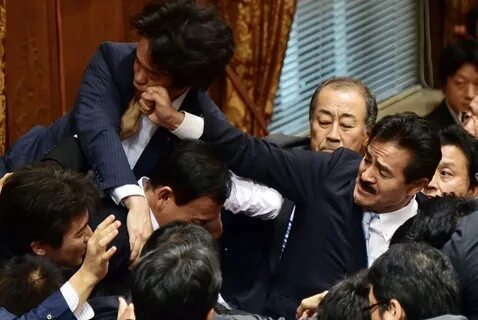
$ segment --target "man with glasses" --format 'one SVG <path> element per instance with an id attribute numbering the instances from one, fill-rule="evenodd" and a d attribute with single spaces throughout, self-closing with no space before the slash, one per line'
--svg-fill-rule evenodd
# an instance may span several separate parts
<path id="1" fill-rule="evenodd" d="M 370 286 L 369 297 L 369 305 L 366 309 L 370 311 L 372 320 L 387 319 L 403 320 L 408 319 L 467 319 L 461 316 L 456 316 L 460 311 L 459 280 L 450 262 L 441 254 L 439 250 L 422 243 L 412 243 L 394 245 L 374 262 L 368 272 L 368 282 Z"/>

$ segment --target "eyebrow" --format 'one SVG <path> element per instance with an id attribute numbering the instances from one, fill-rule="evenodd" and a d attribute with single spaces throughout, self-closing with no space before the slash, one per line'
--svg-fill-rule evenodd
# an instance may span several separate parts
<path id="1" fill-rule="evenodd" d="M 353 118 L 355 120 L 358 118 L 354 115 L 349 113 L 343 113 L 339 115 L 339 118 L 345 117 L 349 118 Z M 328 110 L 321 109 L 317 111 L 319 112 L 317 113 L 322 113 L 327 115 L 334 116 L 334 114 Z"/>
<path id="2" fill-rule="evenodd" d="M 379 169 L 380 170 L 385 172 L 389 175 L 392 175 L 393 177 L 392 171 L 388 167 L 381 163 L 380 163 L 378 159 L 377 160 L 376 162 Z"/>
<path id="3" fill-rule="evenodd" d="M 444 160 L 446 161 L 441 161 L 439 165 L 444 166 L 454 167 L 456 166 L 455 162 L 451 161 L 448 161 Z"/>

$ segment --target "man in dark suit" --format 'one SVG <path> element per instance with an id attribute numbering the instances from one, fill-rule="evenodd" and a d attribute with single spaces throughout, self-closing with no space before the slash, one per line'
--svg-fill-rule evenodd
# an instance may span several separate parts
<path id="1" fill-rule="evenodd" d="M 398 227 L 416 213 L 417 207 L 415 196 L 430 180 L 441 157 L 438 137 L 430 129 L 423 119 L 412 113 L 408 113 L 385 117 L 373 127 L 364 158 L 352 151 L 341 147 L 333 153 L 282 150 L 273 145 L 246 135 L 229 124 L 217 108 L 202 109 L 205 123 L 202 139 L 214 143 L 234 170 L 243 175 L 254 179 L 276 189 L 288 198 L 294 201 L 297 207 L 296 217 L 285 249 L 269 289 L 269 295 L 265 311 L 273 315 L 284 315 L 290 319 L 294 318 L 297 305 L 301 299 L 329 288 L 346 274 L 352 273 L 371 264 L 375 258 L 388 249 L 390 238 Z M 175 111 L 157 98 L 155 108 L 158 117 Z"/>
<path id="2" fill-rule="evenodd" d="M 473 39 L 463 39 L 450 44 L 443 52 L 440 67 L 440 80 L 443 86 L 443 91 L 445 95 L 445 99 L 429 114 L 425 117 L 433 129 L 437 131 L 450 125 L 460 123 L 460 114 L 467 111 L 473 98 L 478 94 L 478 42 Z"/>
<path id="3" fill-rule="evenodd" d="M 460 280 L 460 293 L 462 305 L 461 313 L 470 319 L 478 319 L 478 206 L 478 201 L 474 198 L 460 198 L 447 196 L 433 198 L 423 203 L 420 207 L 419 213 L 415 216 L 411 224 L 401 237 L 394 240 L 394 243 L 414 241 L 426 243 L 442 251 L 450 260 Z"/>
<path id="4" fill-rule="evenodd" d="M 148 204 L 137 183 L 137 179 L 150 174 L 159 157 L 167 153 L 185 130 L 202 131 L 202 125 L 198 125 L 199 103 L 212 103 L 204 91 L 229 62 L 233 51 L 232 31 L 212 9 L 200 6 L 191 0 L 150 2 L 133 20 L 133 27 L 140 36 L 139 44 L 104 43 L 98 48 L 87 67 L 79 92 L 78 98 L 73 110 L 48 128 L 35 128 L 16 143 L 3 159 L 4 171 L 11 171 L 41 158 L 63 138 L 77 133 L 84 154 L 91 166 L 100 189 L 110 194 L 116 202 L 124 204 L 129 210 L 127 223 L 133 260 L 137 255 L 142 245 L 151 232 Z M 158 128 L 156 121 L 148 106 L 148 94 L 152 93 L 148 87 L 162 85 L 171 97 L 173 105 L 181 110 L 172 121 L 182 123 L 182 127 L 172 132 L 165 128 Z"/>
<path id="5" fill-rule="evenodd" d="M 223 287 L 222 292 L 228 301 L 238 307 L 251 312 L 260 312 L 265 302 L 269 282 L 278 262 L 284 247 L 287 243 L 286 237 L 290 230 L 296 209 L 294 203 L 288 199 L 284 199 L 281 211 L 276 219 L 269 221 L 258 221 L 242 215 L 223 214 L 224 235 L 221 240 L 224 248 L 222 252 L 221 265 L 223 273 Z M 265 140 L 286 149 L 299 149 L 328 152 L 332 152 L 341 147 L 346 147 L 362 155 L 368 142 L 368 134 L 375 123 L 378 111 L 375 97 L 366 85 L 360 81 L 346 77 L 329 78 L 317 88 L 311 98 L 309 109 L 310 137 L 297 137 L 280 134 L 268 135 Z M 247 235 L 241 230 L 248 230 Z"/>
<path id="6" fill-rule="evenodd" d="M 34 252 L 33 256 L 27 255 L 13 258 L 4 266 L 0 270 L 0 319 L 73 319 L 86 320 L 91 319 L 94 315 L 93 311 L 86 301 L 95 286 L 107 273 L 109 260 L 116 251 L 115 247 L 107 247 L 117 234 L 117 230 L 120 224 L 113 216 L 109 216 L 98 227 L 88 240 L 87 250 L 80 268 L 74 273 L 66 283 L 62 285 L 61 269 L 48 261 L 57 261 L 47 253 L 44 258 L 39 252 Z M 63 254 L 65 259 L 69 257 L 64 248 L 72 243 L 63 244 L 63 251 L 59 250 Z"/>

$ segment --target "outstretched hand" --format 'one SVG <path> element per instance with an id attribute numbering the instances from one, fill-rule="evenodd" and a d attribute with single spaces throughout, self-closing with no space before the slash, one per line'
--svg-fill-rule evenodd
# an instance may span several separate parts
<path id="1" fill-rule="evenodd" d="M 107 247 L 118 234 L 118 229 L 121 225 L 120 221 L 115 221 L 115 216 L 111 215 L 98 225 L 98 226 L 88 241 L 86 253 L 83 263 L 80 269 L 83 269 L 87 275 L 91 278 L 93 282 L 97 282 L 104 278 L 107 273 L 108 269 L 109 260 L 116 251 L 116 247 L 113 246 L 107 250 Z"/>
<path id="2" fill-rule="evenodd" d="M 131 251 L 130 260 L 130 266 L 133 266 L 135 262 L 138 258 L 142 248 L 152 232 L 152 227 L 148 202 L 144 196 L 130 196 L 123 201 L 129 210 L 127 218 L 127 227 Z"/>

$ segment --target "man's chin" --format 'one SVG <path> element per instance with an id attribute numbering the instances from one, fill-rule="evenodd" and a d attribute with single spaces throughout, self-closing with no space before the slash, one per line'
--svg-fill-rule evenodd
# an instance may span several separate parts
<path id="1" fill-rule="evenodd" d="M 374 204 L 373 200 L 366 196 L 361 194 L 355 188 L 354 192 L 354 196 L 353 194 L 355 204 L 356 204 L 365 210 L 371 210 Z"/>

